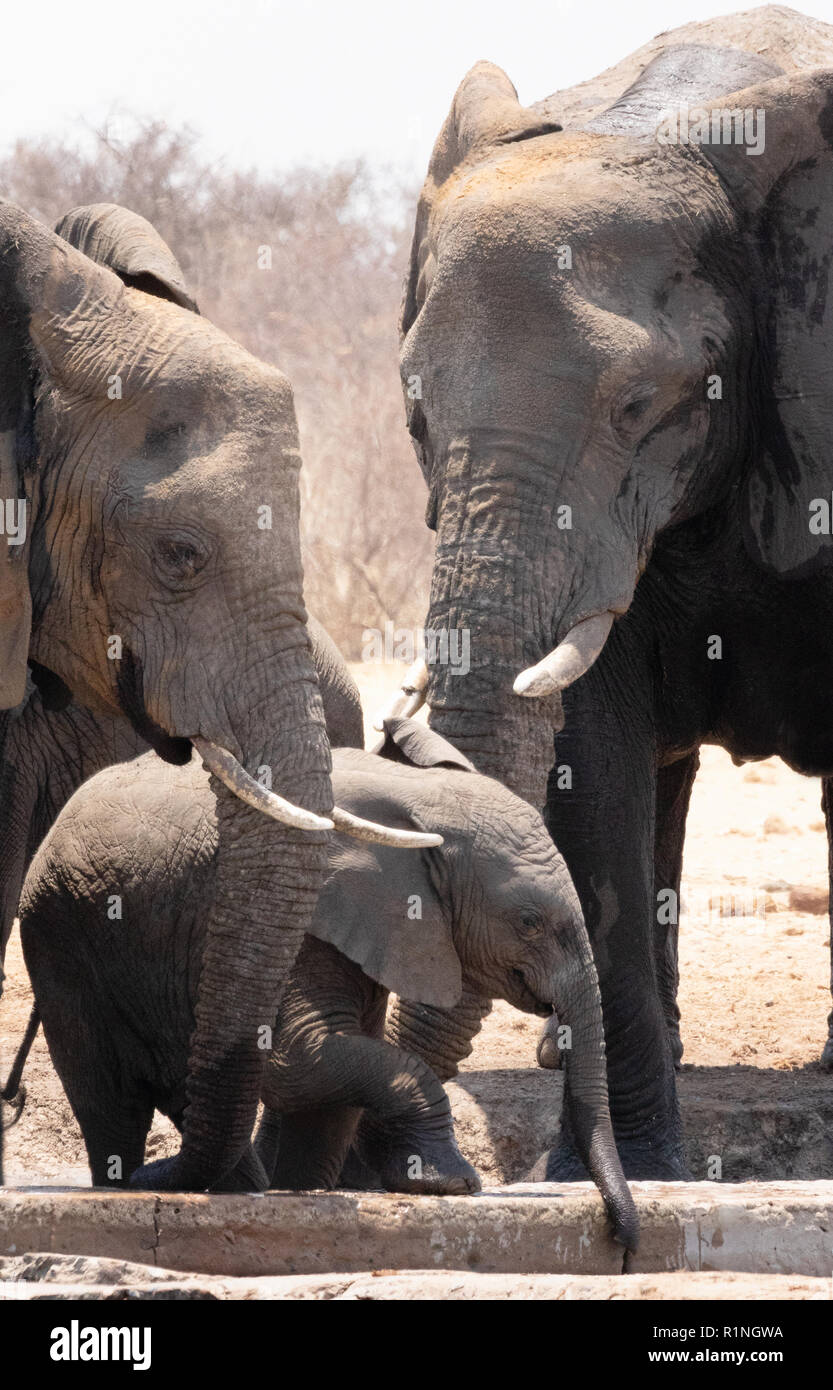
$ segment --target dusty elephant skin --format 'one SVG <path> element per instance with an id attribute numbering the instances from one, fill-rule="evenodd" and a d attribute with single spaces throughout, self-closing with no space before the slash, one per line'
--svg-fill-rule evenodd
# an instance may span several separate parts
<path id="1" fill-rule="evenodd" d="M 38 716 L 25 691 L 28 660 L 44 707 L 65 718 L 66 748 L 92 730 L 90 750 L 51 771 L 56 810 L 77 781 L 102 762 L 147 744 L 175 766 L 191 757 L 191 739 L 198 738 L 212 768 L 238 767 L 237 793 L 218 780 L 216 886 L 196 1004 L 181 1153 L 133 1179 L 143 1185 L 200 1189 L 223 1184 L 247 1148 L 264 1060 L 257 1046 L 257 1026 L 271 1018 L 314 907 L 325 863 L 324 832 L 331 806 L 329 747 L 304 610 L 299 535 L 298 438 L 290 385 L 279 371 L 258 361 L 199 316 L 171 251 L 144 220 L 111 204 L 74 210 L 54 235 L 9 203 L 0 208 L 0 495 L 17 501 L 18 535 L 0 558 L 0 701 L 2 715 L 4 814 L 2 826 L 4 931 L 24 864 L 43 830 L 44 805 L 21 809 L 25 730 Z M 252 806 L 247 775 L 265 766 L 292 804 L 271 797 L 269 813 L 304 829 L 277 826 Z"/>
<path id="2" fill-rule="evenodd" d="M 663 36 L 651 45 L 651 62 L 523 109 L 506 74 L 483 62 L 464 78 L 436 144 L 418 210 L 401 326 L 401 361 L 410 428 L 429 489 L 428 521 L 438 535 L 427 628 L 470 631 L 471 670 L 465 676 L 435 662 L 428 687 L 432 723 L 477 765 L 540 807 L 576 883 L 593 945 L 604 1003 L 612 1117 L 626 1173 L 634 1177 L 685 1177 L 673 1066 L 679 1051 L 676 1006 L 676 927 L 657 924 L 658 892 L 678 889 L 686 811 L 701 742 L 721 743 L 738 762 L 776 754 L 806 776 L 833 775 L 831 466 L 833 450 L 833 303 L 826 292 L 833 181 L 833 28 L 787 11 L 756 10 Z M 472 1002 L 448 1016 L 404 1004 L 391 1035 L 450 1076 L 479 1018 Z M 670 142 L 667 111 L 751 111 L 755 142 Z M 582 1171 L 568 1129 L 547 1170 L 554 1179 Z"/>
<path id="3" fill-rule="evenodd" d="M 393 720 L 379 755 L 352 749 L 334 751 L 333 786 L 339 804 L 361 816 L 419 831 L 429 822 L 441 829 L 443 844 L 417 857 L 390 846 L 332 839 L 321 897 L 282 1000 L 261 1095 L 267 1107 L 254 1150 L 238 1164 L 237 1185 L 313 1188 L 335 1186 L 364 1109 L 381 1184 L 393 1192 L 462 1193 L 479 1189 L 478 1176 L 456 1149 L 447 1095 L 425 1063 L 381 1038 L 389 989 L 438 1007 L 451 1006 L 467 993 L 506 1000 L 528 1013 L 558 1012 L 571 1084 L 571 1116 L 578 1149 L 602 1192 L 616 1237 L 635 1250 L 638 1220 L 613 1143 L 608 1107 L 600 994 L 587 934 L 573 885 L 538 813 L 495 781 L 481 777 L 445 740 L 411 720 Z M 21 897 L 21 940 L 52 1058 L 83 1132 L 95 1184 L 122 1183 L 141 1157 L 155 1107 L 182 1124 L 188 1042 L 205 939 L 204 921 L 218 887 L 218 830 L 214 799 L 200 764 L 166 769 L 150 754 L 98 774 L 73 795 L 35 857 Z"/>

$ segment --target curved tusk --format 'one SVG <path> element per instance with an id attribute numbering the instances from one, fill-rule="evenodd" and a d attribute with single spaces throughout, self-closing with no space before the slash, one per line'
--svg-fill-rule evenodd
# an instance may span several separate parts
<path id="1" fill-rule="evenodd" d="M 281 823 L 301 830 L 312 831 L 332 830 L 334 823 L 332 819 L 319 816 L 286 800 L 264 787 L 248 774 L 235 757 L 225 749 L 199 736 L 193 736 L 191 741 L 208 769 L 232 792 L 244 802 Z"/>
<path id="2" fill-rule="evenodd" d="M 385 720 L 397 717 L 410 717 L 418 711 L 425 702 L 429 674 L 427 664 L 421 657 L 411 665 L 406 672 L 399 690 L 375 719 L 373 725 L 375 730 L 382 732 Z"/>
<path id="3" fill-rule="evenodd" d="M 515 680 L 513 688 L 516 694 L 532 698 L 545 696 L 563 690 L 574 682 L 591 667 L 601 652 L 613 624 L 614 614 L 608 611 L 603 614 L 588 618 L 574 626 L 563 640 L 538 664 L 521 672 Z"/>
<path id="4" fill-rule="evenodd" d="M 374 822 L 363 819 L 336 806 L 332 813 L 332 819 L 336 830 L 366 842 L 409 849 L 429 848 L 443 845 L 443 836 L 434 833 L 406 831 L 382 826 Z"/>

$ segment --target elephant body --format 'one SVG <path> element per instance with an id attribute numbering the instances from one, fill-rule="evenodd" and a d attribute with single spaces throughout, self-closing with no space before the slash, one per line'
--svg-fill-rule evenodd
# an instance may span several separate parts
<path id="1" fill-rule="evenodd" d="M 411 433 L 429 489 L 428 521 L 438 535 L 427 628 L 469 630 L 472 666 L 464 676 L 434 660 L 427 689 L 431 724 L 479 767 L 540 807 L 577 886 L 599 970 L 605 1016 L 612 1117 L 626 1172 L 632 1177 L 677 1178 L 687 1175 L 673 1072 L 678 1057 L 676 915 L 667 911 L 668 889 L 679 895 L 685 817 L 701 743 L 719 743 L 738 763 L 778 755 L 800 773 L 825 779 L 825 808 L 833 772 L 833 545 L 830 522 L 833 439 L 833 299 L 826 293 L 833 199 L 833 28 L 788 11 L 760 9 L 663 35 L 617 69 L 529 108 L 522 108 L 506 75 L 489 64 L 477 64 L 461 85 L 436 145 L 419 207 L 401 325 L 401 361 Z M 389 1035 L 449 1071 L 468 1047 L 477 1009 L 433 1015 L 401 1001 Z M 712 111 L 750 113 L 756 139 L 712 139 Z M 582 1172 L 567 1126 L 546 1170 L 553 1179 Z M 668 134 L 706 109 L 706 136 L 675 140 Z"/>
<path id="2" fill-rule="evenodd" d="M 217 779 L 217 874 L 190 1047 L 189 1086 L 181 1154 L 135 1177 L 137 1185 L 201 1189 L 231 1173 L 247 1147 L 264 1063 L 248 1019 L 273 1014 L 316 901 L 325 865 L 325 832 L 333 822 L 329 745 L 304 606 L 299 527 L 299 447 L 291 386 L 278 369 L 258 361 L 201 316 L 173 254 L 146 220 L 109 203 L 73 210 L 53 234 L 20 209 L 0 201 L 0 495 L 15 507 L 15 532 L 0 553 L 0 779 L 4 928 L 23 867 L 50 815 L 46 800 L 15 815 L 30 782 L 39 787 L 40 710 L 65 715 L 59 742 L 84 747 L 80 765 L 45 770 L 54 809 L 90 766 L 88 742 L 101 726 L 104 760 L 147 745 L 173 766 L 187 762 L 194 746 Z M 41 703 L 26 701 L 28 666 Z M 240 879 L 251 885 L 245 903 L 239 900 Z"/>
<path id="3" fill-rule="evenodd" d="M 259 1092 L 267 1108 L 255 1146 L 265 1172 L 248 1153 L 235 1181 L 293 1187 L 335 1186 L 363 1112 L 362 1128 L 383 1185 L 395 1191 L 467 1192 L 479 1186 L 476 1175 L 457 1151 L 446 1092 L 426 1062 L 382 1038 L 388 991 L 402 992 L 433 1007 L 451 1007 L 466 994 L 504 998 L 523 1010 L 547 1016 L 554 1005 L 571 1044 L 565 1054 L 576 1097 L 574 1120 L 582 1153 L 604 1196 L 617 1236 L 633 1246 L 637 1219 L 612 1142 L 607 1106 L 600 999 L 589 943 L 573 886 L 538 814 L 498 784 L 479 775 L 443 740 L 412 720 L 389 721 L 380 755 L 344 748 L 333 752 L 338 801 L 356 813 L 417 831 L 429 820 L 442 827 L 443 846 L 416 856 L 376 843 L 331 838 L 323 891 L 276 1016 L 253 1016 L 251 1024 L 270 1057 Z M 188 1050 L 205 938 L 217 877 L 217 821 L 214 797 L 199 762 L 175 769 L 148 754 L 92 777 L 70 799 L 34 859 L 21 899 L 21 939 L 50 1051 L 84 1135 L 95 1183 L 122 1181 L 140 1163 L 154 1107 L 182 1123 Z"/>

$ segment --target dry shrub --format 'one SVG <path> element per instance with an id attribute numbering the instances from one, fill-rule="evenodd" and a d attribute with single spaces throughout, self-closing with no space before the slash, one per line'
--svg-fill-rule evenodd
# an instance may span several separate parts
<path id="1" fill-rule="evenodd" d="M 94 134 L 91 149 L 58 142 L 18 143 L 0 165 L 0 193 L 51 225 L 73 205 L 101 201 L 118 202 L 149 218 L 172 247 L 204 313 L 260 357 L 287 372 L 295 391 L 304 463 L 302 490 L 307 603 L 351 658 L 359 654 L 362 630 L 391 620 L 410 628 L 424 621 L 432 542 L 423 522 L 425 491 L 406 433 L 397 362 L 396 323 L 415 192 L 357 163 L 324 171 L 302 167 L 276 177 L 218 170 L 200 159 L 192 133 L 130 121 L 128 134 L 104 128 Z"/>

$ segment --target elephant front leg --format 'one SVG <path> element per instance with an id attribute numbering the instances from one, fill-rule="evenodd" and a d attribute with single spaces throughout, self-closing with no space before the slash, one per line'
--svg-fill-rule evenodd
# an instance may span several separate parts
<path id="1" fill-rule="evenodd" d="M 290 1175 L 295 1186 L 308 1186 L 321 1177 L 320 1131 L 313 1145 L 316 1173 L 311 1175 L 308 1166 L 310 1150 L 307 1145 L 317 1121 L 311 1127 L 303 1118 L 313 1110 L 323 1117 L 329 1108 L 338 1120 L 360 1108 L 372 1113 L 372 1167 L 387 1191 L 463 1195 L 480 1189 L 478 1174 L 461 1155 L 455 1141 L 449 1101 L 439 1080 L 424 1062 L 378 1038 L 335 1031 L 312 1045 L 300 1044 L 287 1053 L 279 1071 L 271 1073 L 269 1103 L 281 1109 L 283 1116 L 275 1183 L 280 1186 Z M 339 1144 L 331 1148 L 332 1178 L 326 1185 L 335 1185 L 353 1132 L 342 1123 L 338 1128 Z M 360 1156 L 367 1162 L 368 1158 L 359 1145 Z"/>
<path id="2" fill-rule="evenodd" d="M 830 887 L 829 912 L 831 927 L 831 995 L 833 995 L 833 778 L 823 778 L 822 783 L 822 805 L 825 817 L 828 843 L 828 871 Z M 833 1009 L 828 1016 L 828 1036 L 821 1057 L 821 1066 L 826 1071 L 833 1071 Z"/>
<path id="3" fill-rule="evenodd" d="M 492 1000 L 481 996 L 464 983 L 462 995 L 458 1004 L 448 1010 L 397 998 L 389 1014 L 385 1034 L 388 1041 L 425 1061 L 435 1075 L 444 1082 L 457 1075 L 459 1064 L 472 1053 L 472 1042 L 492 1008 Z"/>
<path id="4" fill-rule="evenodd" d="M 385 1039 L 395 1047 L 423 1061 L 438 1080 L 444 1082 L 457 1075 L 459 1063 L 472 1053 L 472 1042 L 492 1008 L 492 1001 L 476 993 L 464 983 L 460 1002 L 448 1010 L 397 998 L 390 1011 L 385 1029 Z M 343 1185 L 367 1187 L 375 1184 L 373 1176 L 381 1171 L 386 1161 L 386 1139 L 384 1127 L 374 1113 L 368 1109 L 360 1121 L 357 1143 L 351 1153 L 342 1181 Z"/>
<path id="5" fill-rule="evenodd" d="M 686 823 L 691 793 L 699 764 L 699 749 L 661 768 L 657 773 L 654 869 L 655 937 L 655 961 L 660 1002 L 666 1022 L 674 1065 L 679 1068 L 684 1051 L 680 1032 L 680 1013 L 677 1000 L 679 981 L 678 950 L 680 889 Z"/>
<path id="6" fill-rule="evenodd" d="M 657 983 L 655 956 L 654 842 L 655 832 L 656 748 L 648 680 L 623 705 L 621 685 L 634 685 L 634 672 L 604 672 L 594 668 L 565 699 L 566 725 L 556 742 L 556 765 L 550 778 L 546 811 L 547 826 L 566 861 L 581 900 L 597 967 L 603 1007 L 611 1118 L 624 1173 L 631 1178 L 678 1179 L 687 1177 L 671 1049 Z M 560 1142 L 548 1158 L 547 1175 L 552 1180 L 585 1176 L 574 1147 L 571 1129 L 570 1060 L 568 1056 Z"/>

